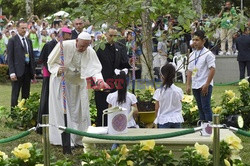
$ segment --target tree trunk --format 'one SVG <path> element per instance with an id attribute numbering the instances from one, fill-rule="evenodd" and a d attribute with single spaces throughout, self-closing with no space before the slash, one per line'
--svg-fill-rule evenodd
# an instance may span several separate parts
<path id="1" fill-rule="evenodd" d="M 149 16 L 150 12 L 149 9 L 145 9 L 145 10 L 142 14 L 142 37 L 143 35 L 142 43 L 142 47 L 143 55 L 141 55 L 142 72 L 141 77 L 143 79 L 152 80 L 154 83 L 153 66 L 153 62 L 152 64 L 153 59 L 152 52 L 152 21 L 151 21 Z M 152 0 L 145 0 L 143 4 L 143 6 L 151 6 L 152 2 Z"/>
<path id="2" fill-rule="evenodd" d="M 34 12 L 34 7 L 33 0 L 26 0 L 26 14 L 29 19 L 33 14 Z"/>
<path id="3" fill-rule="evenodd" d="M 203 18 L 202 15 L 202 8 L 201 4 L 202 6 L 201 0 L 192 0 L 192 4 L 193 8 L 196 12 L 199 18 L 202 19 Z"/>

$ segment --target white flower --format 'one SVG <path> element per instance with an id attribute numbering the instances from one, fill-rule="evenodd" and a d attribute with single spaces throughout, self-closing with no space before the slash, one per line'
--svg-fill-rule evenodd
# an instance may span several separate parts
<path id="1" fill-rule="evenodd" d="M 3 161 L 4 160 L 8 158 L 8 155 L 7 155 L 3 152 L 0 151 L 0 161 L 2 157 Z"/>

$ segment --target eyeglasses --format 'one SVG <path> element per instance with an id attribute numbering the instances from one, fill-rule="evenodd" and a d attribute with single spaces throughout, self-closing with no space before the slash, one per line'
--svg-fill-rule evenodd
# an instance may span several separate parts
<path id="1" fill-rule="evenodd" d="M 82 25 L 84 23 L 75 23 L 75 25 Z"/>

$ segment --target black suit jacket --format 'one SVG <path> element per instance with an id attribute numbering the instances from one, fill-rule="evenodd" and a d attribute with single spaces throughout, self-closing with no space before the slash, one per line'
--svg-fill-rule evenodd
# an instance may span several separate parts
<path id="1" fill-rule="evenodd" d="M 7 60 L 9 68 L 9 74 L 14 73 L 15 73 L 17 77 L 21 77 L 24 73 L 25 69 L 25 51 L 21 41 L 18 35 L 15 35 L 15 36 L 10 39 L 9 38 L 7 49 Z M 31 77 L 33 77 L 35 73 L 35 64 L 33 51 L 32 42 L 30 39 L 26 38 L 26 39 L 28 46 L 29 55 L 30 61 L 30 67 Z"/>
<path id="2" fill-rule="evenodd" d="M 96 51 L 97 55 L 102 65 L 102 74 L 105 81 L 107 81 L 107 79 L 111 79 L 114 78 L 115 73 L 114 72 L 115 69 L 131 68 L 131 67 L 128 62 L 128 59 L 126 53 L 126 49 L 121 45 L 117 43 L 114 43 L 115 49 L 115 59 L 112 59 L 111 61 L 112 56 L 108 55 L 107 56 L 106 47 L 103 51 L 101 48 Z"/>
<path id="3" fill-rule="evenodd" d="M 53 49 L 56 45 L 57 44 L 57 40 L 55 39 L 54 39 L 50 41 L 45 44 L 41 52 L 39 59 L 39 63 L 41 63 L 48 69 L 47 63 L 49 54 L 51 53 Z"/>
<path id="4" fill-rule="evenodd" d="M 237 60 L 240 61 L 250 61 L 250 35 L 242 35 L 236 39 L 236 47 L 239 52 L 238 51 L 238 55 Z"/>
<path id="5" fill-rule="evenodd" d="M 72 30 L 71 33 L 71 39 L 77 39 L 78 35 L 79 34 L 75 31 L 77 30 Z"/>

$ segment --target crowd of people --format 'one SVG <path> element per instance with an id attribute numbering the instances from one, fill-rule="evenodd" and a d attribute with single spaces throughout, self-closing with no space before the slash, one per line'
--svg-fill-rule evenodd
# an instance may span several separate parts
<path id="1" fill-rule="evenodd" d="M 20 91 L 24 99 L 29 98 L 31 80 L 35 78 L 37 74 L 43 74 L 43 81 L 38 120 L 41 124 L 41 118 L 43 114 L 50 114 L 49 119 L 50 123 L 59 126 L 64 126 L 64 110 L 67 110 L 68 126 L 75 129 L 85 131 L 90 124 L 90 120 L 87 88 L 91 87 L 95 92 L 95 100 L 97 111 L 96 125 L 101 127 L 103 110 L 113 106 L 125 106 L 129 114 L 132 105 L 136 108 L 137 98 L 127 90 L 128 78 L 128 72 L 134 60 L 133 56 L 137 57 L 137 63 L 140 62 L 142 51 L 141 40 L 136 40 L 142 37 L 140 25 L 127 29 L 119 29 L 116 24 L 112 25 L 103 24 L 99 29 L 88 21 L 78 17 L 72 22 L 65 18 L 57 17 L 51 24 L 37 16 L 32 16 L 26 21 L 22 18 L 16 22 L 6 18 L 7 23 L 3 27 L 3 19 L 0 25 L 1 29 L 0 38 L 0 63 L 7 63 L 9 67 L 9 74 L 12 82 L 11 103 L 11 108 L 16 107 Z M 192 32 L 175 39 L 169 37 L 175 32 L 174 27 L 179 24 L 169 13 L 153 23 L 153 57 L 159 60 L 158 67 L 159 78 L 162 82 L 161 88 L 156 91 L 153 97 L 156 101 L 156 116 L 155 123 L 160 128 L 180 128 L 184 120 L 181 113 L 182 108 L 181 101 L 183 97 L 183 91 L 173 83 L 176 72 L 176 67 L 172 62 L 171 56 L 177 53 L 188 54 L 189 60 L 187 71 L 187 80 L 186 93 L 190 95 L 191 89 L 197 103 L 200 115 L 200 120 L 212 121 L 212 114 L 210 103 L 213 85 L 213 79 L 215 72 L 215 52 L 210 50 L 212 41 L 208 41 L 201 26 L 209 26 L 209 20 L 195 21 L 191 26 Z M 222 17 L 220 38 L 221 42 L 221 51 L 218 55 L 233 55 L 233 48 L 231 24 L 236 13 L 230 2 L 226 2 L 225 6 L 218 16 Z M 245 66 L 250 76 L 250 43 L 249 30 L 250 22 L 242 34 L 235 41 L 238 52 L 238 58 L 241 74 L 240 79 L 244 78 Z M 50 144 L 62 145 L 60 131 L 55 128 L 50 128 Z M 95 41 L 106 39 L 105 47 L 94 50 Z M 80 138 L 76 136 L 71 136 L 71 146 L 82 145 Z M 135 122 L 137 111 L 127 127 L 138 127 Z M 37 72 L 35 67 L 42 64 L 42 73 Z M 65 85 L 61 86 L 62 79 L 66 81 Z M 61 60 L 62 52 L 65 59 Z M 137 78 L 140 78 L 140 73 L 137 73 Z M 226 48 L 225 39 L 228 43 Z M 108 120 L 105 119 L 105 126 Z M 114 39 L 119 36 L 119 40 Z M 63 97 L 65 91 L 67 95 Z"/>
<path id="2" fill-rule="evenodd" d="M 153 30 L 153 44 L 154 42 L 153 50 L 153 54 L 155 62 L 155 66 L 159 68 L 166 62 L 171 62 L 173 56 L 180 54 L 188 54 L 194 50 L 193 43 L 193 39 L 194 33 L 198 30 L 204 30 L 214 28 L 216 27 L 214 33 L 210 39 L 206 39 L 205 47 L 211 50 L 214 55 L 221 56 L 237 56 L 237 60 L 239 65 L 240 77 L 238 78 L 242 79 L 246 76 L 250 76 L 250 65 L 249 67 L 250 56 L 248 51 L 250 47 L 249 39 L 250 27 L 250 18 L 246 21 L 244 26 L 240 27 L 237 23 L 239 19 L 236 9 L 230 1 L 226 1 L 220 12 L 217 16 L 209 16 L 205 14 L 202 19 L 198 19 L 193 21 L 190 26 L 191 32 L 184 32 L 184 34 L 178 37 L 173 38 L 173 34 L 180 32 L 179 28 L 183 29 L 182 25 L 179 25 L 178 20 L 173 17 L 169 14 L 160 17 L 154 22 L 152 26 Z M 179 26 L 178 30 L 173 27 Z M 217 21 L 217 24 L 213 23 Z M 247 74 L 244 73 L 247 71 Z"/>

